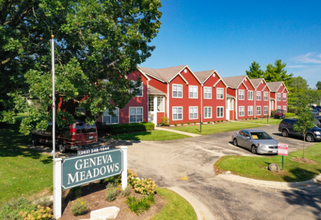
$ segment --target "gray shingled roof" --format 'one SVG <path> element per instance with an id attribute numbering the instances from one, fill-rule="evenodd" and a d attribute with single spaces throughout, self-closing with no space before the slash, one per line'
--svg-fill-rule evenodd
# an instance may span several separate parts
<path id="1" fill-rule="evenodd" d="M 270 88 L 272 92 L 277 92 L 278 88 L 280 87 L 283 82 L 281 81 L 277 82 L 269 82 L 267 83 Z"/>
<path id="2" fill-rule="evenodd" d="M 263 79 L 264 78 L 256 78 L 254 79 L 249 79 L 253 82 L 252 83 L 255 87 L 256 89 L 258 87 Z"/>
<path id="3" fill-rule="evenodd" d="M 162 95 L 166 96 L 166 93 L 163 92 L 159 90 L 154 87 L 149 85 L 148 88 L 148 94 L 155 95 Z"/>
<path id="4" fill-rule="evenodd" d="M 194 73 L 199 79 L 203 84 L 214 72 L 217 72 L 214 70 L 207 70 L 209 71 L 204 71 L 194 72 Z"/>
<path id="5" fill-rule="evenodd" d="M 177 74 L 184 68 L 188 65 L 183 65 L 179 66 L 172 67 L 166 68 L 156 69 L 141 67 L 137 67 L 147 75 L 154 77 L 163 81 L 168 82 Z"/>
<path id="6" fill-rule="evenodd" d="M 246 76 L 247 75 L 241 75 L 241 76 L 225 77 L 223 79 L 225 83 L 226 83 L 228 87 L 236 89 L 242 82 Z"/>

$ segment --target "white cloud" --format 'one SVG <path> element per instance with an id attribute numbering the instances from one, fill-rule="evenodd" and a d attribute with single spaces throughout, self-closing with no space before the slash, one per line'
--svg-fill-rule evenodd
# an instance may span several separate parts
<path id="1" fill-rule="evenodd" d="M 291 65 L 287 66 L 287 68 L 303 68 L 307 66 L 304 65 Z"/>
<path id="2" fill-rule="evenodd" d="M 321 54 L 315 53 L 316 52 L 312 52 L 305 54 L 297 56 L 291 59 L 298 63 L 312 63 L 317 64 L 321 63 Z"/>

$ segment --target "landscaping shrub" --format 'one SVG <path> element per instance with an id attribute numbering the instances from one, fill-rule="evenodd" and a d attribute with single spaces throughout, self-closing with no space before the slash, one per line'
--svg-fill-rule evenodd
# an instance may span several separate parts
<path id="1" fill-rule="evenodd" d="M 220 121 L 223 122 L 223 120 Z"/>
<path id="2" fill-rule="evenodd" d="M 147 179 L 142 179 L 136 178 L 131 182 L 134 184 L 132 184 L 136 192 L 137 192 L 141 194 L 148 195 L 157 193 L 156 192 L 156 188 L 158 187 L 155 182 L 154 180 L 153 182 L 151 178 Z"/>
<path id="3" fill-rule="evenodd" d="M 208 121 L 208 125 L 209 124 L 212 122 Z"/>
<path id="4" fill-rule="evenodd" d="M 181 122 L 181 126 L 185 125 L 183 124 L 185 123 Z"/>
<path id="5" fill-rule="evenodd" d="M 125 133 L 138 132 L 152 130 L 154 130 L 154 124 L 149 122 L 144 122 L 140 123 L 128 123 L 124 124 L 106 125 L 101 123 L 97 123 L 97 127 L 99 134 L 103 134 L 107 133 L 114 134 L 120 134 Z"/>
<path id="6" fill-rule="evenodd" d="M 75 216 L 84 214 L 87 210 L 88 208 L 88 204 L 85 200 L 81 199 L 78 199 L 72 203 L 71 209 L 70 209 L 73 214 L 74 216 L 75 214 Z"/>
<path id="7" fill-rule="evenodd" d="M 72 190 L 75 194 L 76 198 L 80 198 L 81 196 L 82 190 L 81 186 L 77 186 L 79 187 L 72 188 Z"/>
<path id="8" fill-rule="evenodd" d="M 160 125 L 163 126 L 169 126 L 170 120 L 170 118 L 166 117 L 161 117 L 161 120 Z"/>
<path id="9" fill-rule="evenodd" d="M 0 211 L 0 219 L 23 219 L 21 215 L 18 213 L 24 212 L 31 213 L 31 211 L 35 211 L 36 209 L 36 205 L 31 203 L 31 202 L 24 198 L 20 198 L 18 199 L 14 199 L 4 204 Z"/>
<path id="10" fill-rule="evenodd" d="M 130 195 L 131 191 L 130 191 L 132 187 L 131 186 L 129 183 L 125 189 L 121 191 L 121 196 L 124 197 L 128 197 Z"/>
<path id="11" fill-rule="evenodd" d="M 189 125 L 192 123 L 190 122 L 186 123 Z"/>
<path id="12" fill-rule="evenodd" d="M 53 218 L 52 211 L 53 210 L 49 207 L 45 207 L 38 205 L 36 211 L 26 212 L 21 211 L 20 213 L 19 213 L 24 220 L 34 220 L 38 219 L 45 220 L 49 220 Z"/>
<path id="13" fill-rule="evenodd" d="M 174 123 L 174 126 L 177 127 L 177 123 Z"/>
<path id="14" fill-rule="evenodd" d="M 287 112 L 286 114 L 285 112 L 285 116 L 286 118 L 290 117 L 294 117 L 295 115 L 295 113 L 291 113 Z"/>
<path id="15" fill-rule="evenodd" d="M 107 187 L 106 185 L 106 197 L 107 201 L 111 202 L 111 201 L 115 200 L 117 195 L 118 195 L 119 191 L 119 188 L 115 187 L 115 185 L 111 183 L 108 183 Z"/>
<path id="16" fill-rule="evenodd" d="M 192 122 L 195 124 L 193 125 L 196 125 L 196 121 Z"/>
<path id="17" fill-rule="evenodd" d="M 138 201 L 135 197 L 131 196 L 127 198 L 126 203 L 130 209 L 132 211 L 138 215 L 143 212 L 148 210 L 150 207 L 155 201 L 153 195 L 148 195 L 150 196 L 146 196 L 139 200 Z"/>

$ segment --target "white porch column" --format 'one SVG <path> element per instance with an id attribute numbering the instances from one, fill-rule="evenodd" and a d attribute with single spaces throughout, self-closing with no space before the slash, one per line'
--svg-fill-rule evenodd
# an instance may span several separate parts
<path id="1" fill-rule="evenodd" d="M 62 159 L 60 158 L 56 158 L 54 159 L 53 160 L 53 177 L 54 179 L 53 184 L 54 184 L 53 189 L 53 215 L 54 219 L 57 219 L 61 217 L 62 205 L 62 169 L 61 167 L 62 163 Z"/>

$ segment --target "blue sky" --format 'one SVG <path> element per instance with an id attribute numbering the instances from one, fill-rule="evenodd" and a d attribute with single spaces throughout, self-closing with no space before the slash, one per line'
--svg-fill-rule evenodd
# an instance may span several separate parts
<path id="1" fill-rule="evenodd" d="M 265 70 L 268 63 L 274 64 L 275 60 L 280 59 L 287 64 L 285 69 L 296 76 L 302 76 L 313 89 L 317 81 L 321 81 L 321 0 L 313 0 L 301 1 L 293 0 L 245 1 L 185 0 L 163 0 L 161 10 L 163 14 L 161 19 L 162 23 L 159 33 L 151 44 L 156 46 L 151 57 L 139 66 L 154 68 L 163 68 L 186 64 L 195 72 L 199 71 L 216 69 L 222 77 L 244 75 L 253 61 L 259 62 L 261 69 Z"/>

